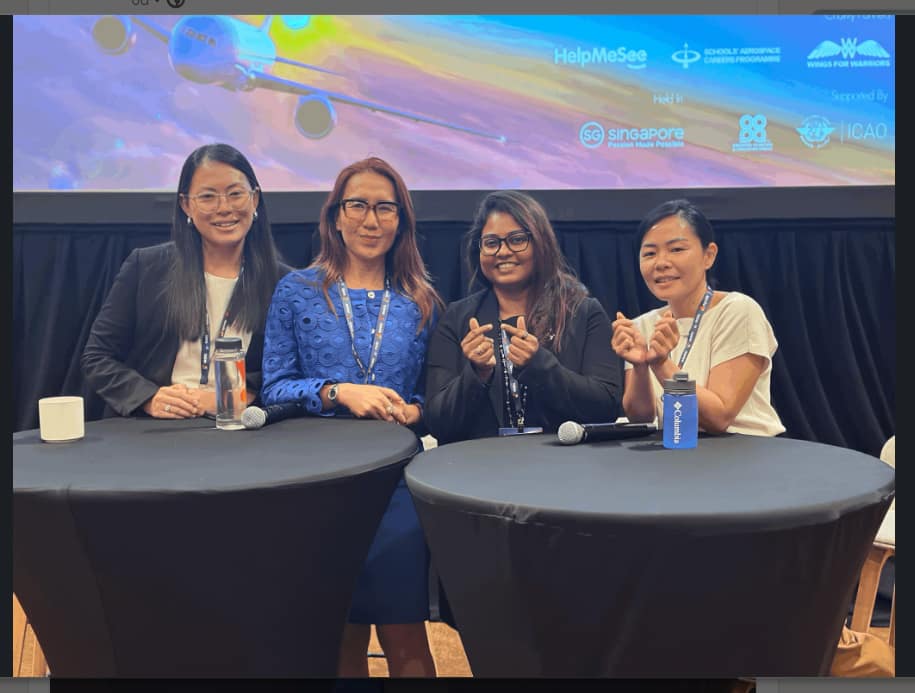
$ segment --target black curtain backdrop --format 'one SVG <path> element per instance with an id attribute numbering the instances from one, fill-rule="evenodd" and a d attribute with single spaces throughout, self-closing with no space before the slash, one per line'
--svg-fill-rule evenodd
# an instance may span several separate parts
<path id="1" fill-rule="evenodd" d="M 894 218 L 844 220 L 828 219 L 712 220 L 720 249 L 714 272 L 721 290 L 740 290 L 759 301 L 773 326 L 779 345 L 773 365 L 772 397 L 790 437 L 836 445 L 877 455 L 886 439 L 895 432 L 896 361 L 895 230 Z M 16 224 L 13 229 L 13 397 L 14 431 L 37 428 L 37 400 L 45 396 L 72 394 L 85 396 L 87 420 L 101 417 L 102 400 L 85 387 L 78 362 L 92 323 L 121 264 L 132 249 L 165 241 L 170 233 L 167 224 L 122 225 L 101 223 L 76 225 Z M 631 317 L 659 305 L 647 289 L 638 271 L 636 221 L 556 222 L 561 245 L 568 261 L 612 317 L 618 309 Z M 468 222 L 419 222 L 422 255 L 444 300 L 451 301 L 467 294 L 467 276 L 461 257 L 461 238 Z M 305 267 L 313 256 L 314 224 L 276 224 L 273 230 L 285 260 L 296 267 Z"/>

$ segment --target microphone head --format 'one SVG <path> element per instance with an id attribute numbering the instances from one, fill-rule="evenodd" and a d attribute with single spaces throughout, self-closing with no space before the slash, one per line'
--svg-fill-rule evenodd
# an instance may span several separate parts
<path id="1" fill-rule="evenodd" d="M 262 408 L 255 406 L 249 406 L 242 412 L 241 421 L 246 429 L 258 429 L 264 426 L 266 422 L 266 413 Z"/>
<path id="2" fill-rule="evenodd" d="M 585 430 L 581 424 L 573 421 L 565 421 L 559 428 L 557 433 L 560 443 L 567 445 L 580 443 L 583 439 Z"/>

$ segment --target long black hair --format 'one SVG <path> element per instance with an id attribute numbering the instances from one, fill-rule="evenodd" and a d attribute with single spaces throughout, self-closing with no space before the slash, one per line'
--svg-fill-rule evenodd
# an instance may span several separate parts
<path id="1" fill-rule="evenodd" d="M 252 166 L 243 154 L 228 144 L 216 143 L 202 146 L 192 152 L 185 161 L 179 177 L 171 234 L 175 249 L 169 272 L 166 293 L 167 319 L 169 326 L 176 331 L 181 341 L 197 339 L 200 335 L 205 316 L 206 290 L 203 272 L 203 253 L 201 235 L 191 224 L 181 205 L 181 197 L 188 194 L 193 176 L 201 165 L 207 162 L 223 163 L 243 173 L 252 189 L 260 188 Z M 281 276 L 280 257 L 273 240 L 264 195 L 260 192 L 255 217 L 244 241 L 243 250 L 244 271 L 234 292 L 229 307 L 229 321 L 244 331 L 258 331 L 262 326 L 277 282 Z"/>
<path id="2" fill-rule="evenodd" d="M 534 263 L 530 287 L 528 316 L 526 321 L 528 331 L 536 335 L 542 344 L 558 353 L 561 348 L 561 340 L 566 324 L 589 293 L 566 262 L 547 214 L 538 201 L 524 193 L 510 190 L 488 193 L 479 206 L 472 225 L 465 236 L 465 257 L 469 265 L 471 291 L 477 283 L 491 289 L 491 284 L 481 272 L 478 242 L 489 215 L 495 211 L 510 215 L 524 230 L 530 232 Z"/>

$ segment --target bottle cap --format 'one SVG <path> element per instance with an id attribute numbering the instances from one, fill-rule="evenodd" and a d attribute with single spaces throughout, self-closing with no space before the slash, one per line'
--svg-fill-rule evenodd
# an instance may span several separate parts
<path id="1" fill-rule="evenodd" d="M 662 382 L 665 394 L 695 394 L 696 390 L 696 385 L 695 381 L 689 379 L 688 373 L 683 371 L 677 371 L 674 375 L 673 379 L 666 379 Z"/>
<path id="2" fill-rule="evenodd" d="M 218 350 L 240 350 L 242 347 L 242 339 L 239 337 L 220 337 L 215 340 L 215 348 Z"/>

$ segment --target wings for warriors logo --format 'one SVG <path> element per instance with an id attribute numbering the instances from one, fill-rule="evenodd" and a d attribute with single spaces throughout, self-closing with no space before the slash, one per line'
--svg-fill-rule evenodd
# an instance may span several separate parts
<path id="1" fill-rule="evenodd" d="M 838 42 L 826 40 L 818 44 L 807 56 L 807 68 L 846 68 L 891 67 L 891 55 L 878 41 L 869 39 L 859 42 L 858 38 L 840 38 Z"/>

